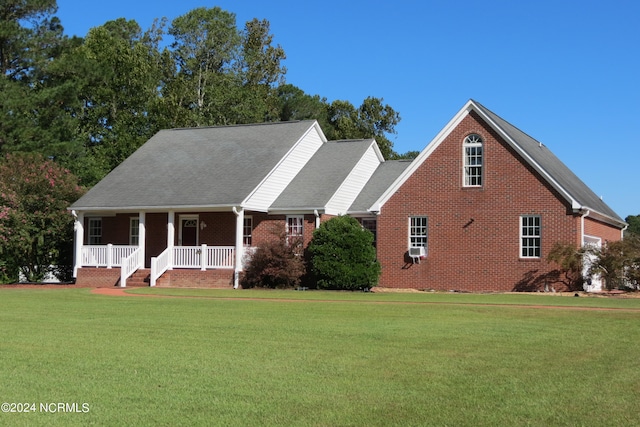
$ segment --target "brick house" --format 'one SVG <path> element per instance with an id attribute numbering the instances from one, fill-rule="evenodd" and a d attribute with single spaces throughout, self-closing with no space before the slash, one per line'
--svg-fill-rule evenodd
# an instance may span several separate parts
<path id="1" fill-rule="evenodd" d="M 327 141 L 316 121 L 306 121 L 168 130 L 159 132 L 69 208 L 76 217 L 76 281 L 104 286 L 125 285 L 132 274 L 148 277 L 150 285 L 177 286 L 237 286 L 246 253 L 259 242 L 270 238 L 273 223 L 285 224 L 288 236 L 302 236 L 306 246 L 319 222 L 343 213 L 357 218 L 364 227 L 374 232 L 378 258 L 382 266 L 380 286 L 446 290 L 493 291 L 563 289 L 555 267 L 545 260 L 553 243 L 597 244 L 620 239 L 626 223 L 543 145 L 471 99 L 413 161 L 384 161 L 374 140 Z M 595 277 L 590 291 L 601 286 Z"/>

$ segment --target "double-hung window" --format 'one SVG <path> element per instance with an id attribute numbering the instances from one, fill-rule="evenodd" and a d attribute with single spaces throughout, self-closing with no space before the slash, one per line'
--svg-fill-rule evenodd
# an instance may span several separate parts
<path id="1" fill-rule="evenodd" d="M 541 217 L 537 215 L 524 215 L 520 217 L 520 254 L 521 258 L 540 258 L 541 254 Z"/>
<path id="2" fill-rule="evenodd" d="M 130 235 L 129 244 L 133 246 L 138 246 L 139 244 L 139 227 L 140 223 L 138 217 L 131 217 L 130 220 Z"/>
<path id="3" fill-rule="evenodd" d="M 249 248 L 252 244 L 252 237 L 253 221 L 251 216 L 245 216 L 243 222 L 243 245 Z"/>
<path id="4" fill-rule="evenodd" d="M 471 134 L 465 138 L 463 145 L 464 157 L 464 187 L 478 187 L 482 186 L 483 176 L 483 140 L 478 134 Z"/>
<path id="5" fill-rule="evenodd" d="M 88 218 L 88 245 L 100 245 L 102 242 L 102 218 Z"/>
<path id="6" fill-rule="evenodd" d="M 303 242 L 303 227 L 304 217 L 301 215 L 291 215 L 286 217 L 286 232 L 287 244 L 297 244 L 301 245 Z"/>
<path id="7" fill-rule="evenodd" d="M 409 218 L 409 248 L 424 248 L 424 254 L 426 255 L 428 244 L 428 217 L 424 216 L 413 216 Z"/>

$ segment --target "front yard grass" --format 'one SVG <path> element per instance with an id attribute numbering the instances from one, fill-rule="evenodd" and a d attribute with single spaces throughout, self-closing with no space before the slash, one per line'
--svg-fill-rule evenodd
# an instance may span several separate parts
<path id="1" fill-rule="evenodd" d="M 136 289 L 131 292 L 179 295 L 192 298 L 132 298 L 91 295 L 88 289 L 48 290 L 0 289 L 0 402 L 89 403 L 88 413 L 0 413 L 0 425 L 233 425 L 374 426 L 441 425 L 472 426 L 519 425 L 633 425 L 640 417 L 639 299 L 611 299 L 524 295 L 425 294 L 376 294 L 333 292 L 181 290 L 177 289 Z M 618 310 L 580 310 L 575 306 L 613 308 Z M 542 309 L 535 305 L 553 305 L 575 307 Z"/>

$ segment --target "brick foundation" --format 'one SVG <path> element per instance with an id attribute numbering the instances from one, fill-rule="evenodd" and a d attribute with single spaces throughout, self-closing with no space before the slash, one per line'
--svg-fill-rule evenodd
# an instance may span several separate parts
<path id="1" fill-rule="evenodd" d="M 105 268 L 97 268 L 85 267 L 78 269 L 77 273 L 76 284 L 81 286 L 104 287 L 109 287 L 118 286 L 120 281 L 120 268 L 113 268 L 109 269 Z"/>
<path id="2" fill-rule="evenodd" d="M 203 271 L 195 269 L 177 269 L 165 272 L 161 278 L 157 282 L 156 286 L 161 287 L 186 287 L 209 288 L 233 288 L 234 271 L 230 269 L 209 270 Z"/>

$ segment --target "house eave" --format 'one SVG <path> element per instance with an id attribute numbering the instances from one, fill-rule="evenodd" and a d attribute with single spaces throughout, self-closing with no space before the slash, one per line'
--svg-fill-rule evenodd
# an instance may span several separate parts
<path id="1" fill-rule="evenodd" d="M 191 205 L 169 206 L 122 206 L 118 207 L 96 206 L 70 206 L 66 210 L 89 213 L 96 213 L 100 212 L 109 213 L 117 213 L 140 212 L 142 211 L 151 213 L 156 212 L 166 212 L 170 211 L 179 212 L 191 212 L 195 211 L 204 212 L 215 212 L 230 211 L 234 208 L 242 207 L 240 203 L 235 204 L 205 205 Z"/>
<path id="2" fill-rule="evenodd" d="M 586 217 L 611 225 L 618 228 L 623 229 L 628 226 L 628 223 L 617 219 L 593 209 L 585 206 L 578 209 L 574 209 L 574 213 L 583 215 L 583 214 L 587 213 Z"/>
<path id="3" fill-rule="evenodd" d="M 321 214 L 328 213 L 325 211 L 325 207 L 292 207 L 290 208 L 273 208 L 268 210 L 268 214 L 275 215 L 283 215 L 304 214 L 313 214 L 317 213 Z"/>

